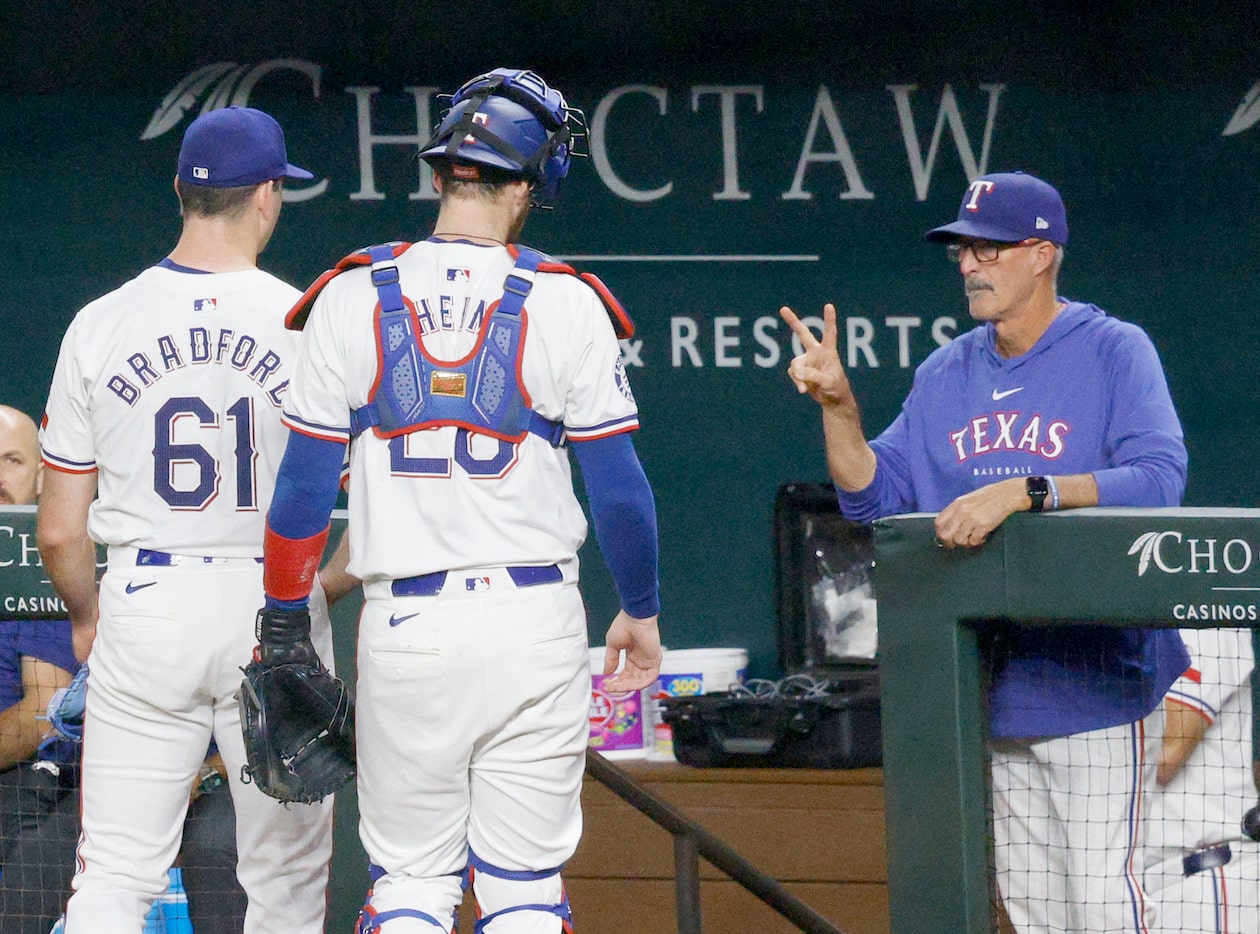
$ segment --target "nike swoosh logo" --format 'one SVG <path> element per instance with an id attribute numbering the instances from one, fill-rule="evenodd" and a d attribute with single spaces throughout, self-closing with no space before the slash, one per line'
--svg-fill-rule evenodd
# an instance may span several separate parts
<path id="1" fill-rule="evenodd" d="M 404 616 L 397 616 L 391 615 L 389 622 L 390 627 L 395 627 L 404 622 L 419 615 L 418 612 Z"/>
<path id="2" fill-rule="evenodd" d="M 993 390 L 992 395 L 992 400 L 996 402 L 1016 393 L 1022 391 L 1023 387 L 1018 387 L 1016 388 L 1004 391 Z"/>
<path id="3" fill-rule="evenodd" d="M 129 582 L 126 586 L 125 590 L 127 594 L 131 594 L 143 589 L 153 586 L 158 582 L 155 581 L 145 583 L 137 584 L 133 582 Z"/>

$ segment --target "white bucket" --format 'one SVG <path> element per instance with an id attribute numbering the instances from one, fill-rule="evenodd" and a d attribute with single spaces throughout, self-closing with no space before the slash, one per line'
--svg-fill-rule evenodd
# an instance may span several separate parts
<path id="1" fill-rule="evenodd" d="M 655 696 L 651 706 L 653 741 L 648 758 L 661 761 L 674 761 L 672 727 L 661 719 L 659 701 L 666 697 L 691 696 L 728 690 L 732 684 L 745 682 L 747 678 L 748 652 L 743 648 L 706 648 L 700 649 L 665 650 Z"/>
<path id="2" fill-rule="evenodd" d="M 649 705 L 652 701 L 655 684 L 650 688 L 633 692 L 613 693 L 603 690 L 605 647 L 590 647 L 591 680 L 590 727 L 588 746 L 610 759 L 644 758 L 652 741 L 652 734 L 647 721 Z"/>

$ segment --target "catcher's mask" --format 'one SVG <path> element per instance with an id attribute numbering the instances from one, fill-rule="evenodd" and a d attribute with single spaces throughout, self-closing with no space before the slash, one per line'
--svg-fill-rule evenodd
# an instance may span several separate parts
<path id="1" fill-rule="evenodd" d="M 500 68 L 469 80 L 450 97 L 450 103 L 433 135 L 419 155 L 426 160 L 443 159 L 469 167 L 471 179 L 480 164 L 521 176 L 532 184 L 534 205 L 550 208 L 557 195 L 560 181 L 567 175 L 573 155 L 586 155 L 575 147 L 584 138 L 585 118 L 581 110 L 568 105 L 563 95 L 531 70 Z"/>

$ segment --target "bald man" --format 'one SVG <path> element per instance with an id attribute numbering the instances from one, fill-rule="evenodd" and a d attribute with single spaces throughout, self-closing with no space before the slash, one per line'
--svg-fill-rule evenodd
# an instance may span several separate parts
<path id="1" fill-rule="evenodd" d="M 35 503 L 42 484 L 42 468 L 36 423 L 25 413 L 6 405 L 0 405 L 0 505 L 30 505 Z"/>

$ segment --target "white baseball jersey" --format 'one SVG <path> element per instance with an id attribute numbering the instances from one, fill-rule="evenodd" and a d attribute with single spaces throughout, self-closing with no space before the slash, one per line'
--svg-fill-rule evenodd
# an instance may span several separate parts
<path id="1" fill-rule="evenodd" d="M 261 270 L 199 275 L 155 266 L 81 310 L 65 334 L 50 393 L 41 441 L 46 462 L 70 473 L 98 470 L 98 498 L 91 508 L 88 530 L 95 542 L 214 557 L 261 557 L 265 517 L 271 495 L 271 483 L 258 484 L 258 476 L 275 476 L 289 433 L 267 410 L 280 410 L 298 338 L 283 327 L 284 313 L 301 293 Z"/>
<path id="2" fill-rule="evenodd" d="M 447 425 L 386 440 L 367 430 L 352 445 L 349 493 L 351 550 L 349 572 L 365 580 L 400 578 L 454 568 L 574 562 L 588 526 L 573 489 L 568 453 L 531 434 L 515 444 Z M 576 442 L 637 428 L 637 409 L 620 358 L 620 349 L 604 306 L 591 288 L 569 274 L 539 273 L 525 305 L 525 334 L 521 374 L 533 408 L 546 418 L 563 422 L 568 437 Z M 378 298 L 365 267 L 334 277 L 321 294 L 306 325 L 292 387 L 285 400 L 284 419 L 295 430 L 331 440 L 349 439 L 350 411 L 368 403 L 378 371 L 378 348 L 372 313 Z M 486 314 L 503 294 L 503 283 L 515 263 L 505 248 L 427 241 L 415 244 L 397 259 L 402 292 L 415 306 L 415 327 L 425 354 L 437 361 L 456 362 L 473 351 Z"/>
<path id="3" fill-rule="evenodd" d="M 1244 836 L 1241 826 L 1244 813 L 1257 801 L 1252 771 L 1252 706 L 1251 687 L 1254 665 L 1250 631 L 1245 629 L 1182 630 L 1182 636 L 1193 660 L 1192 669 L 1175 683 L 1167 696 L 1196 709 L 1211 725 L 1170 784 L 1150 790 L 1148 841 L 1143 882 L 1156 905 L 1156 923 L 1151 925 L 1150 934 L 1184 934 L 1188 932 L 1260 932 L 1260 845 Z"/>
<path id="4" fill-rule="evenodd" d="M 1150 796 L 1149 863 L 1225 841 L 1240 840 L 1242 815 L 1255 803 L 1256 791 L 1252 776 L 1251 672 L 1254 667 L 1250 631 L 1245 629 L 1183 630 L 1181 634 L 1193 659 L 1192 673 L 1181 677 L 1169 692 L 1169 697 L 1193 707 L 1210 721 L 1210 727 L 1183 767 L 1166 787 Z"/>

